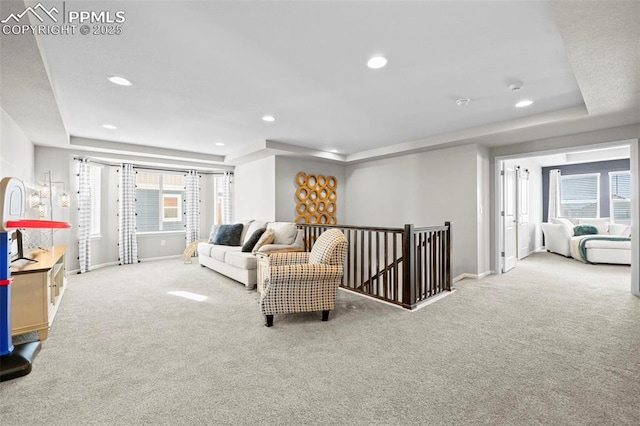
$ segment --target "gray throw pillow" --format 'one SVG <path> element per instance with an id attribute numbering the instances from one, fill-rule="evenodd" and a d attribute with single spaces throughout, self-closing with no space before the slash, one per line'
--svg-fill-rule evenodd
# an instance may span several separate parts
<path id="1" fill-rule="evenodd" d="M 262 228 L 264 229 L 259 229 L 254 232 L 244 244 L 241 251 L 244 252 L 251 252 L 258 241 L 263 234 L 266 230 L 266 229 Z"/>
<path id="2" fill-rule="evenodd" d="M 218 245 L 235 246 L 239 246 L 243 227 L 243 223 L 237 223 L 239 224 L 221 225 L 216 234 L 213 241 L 213 244 Z"/>
<path id="3" fill-rule="evenodd" d="M 211 229 L 209 241 L 208 242 L 212 244 L 219 229 L 221 225 L 217 224 L 219 225 L 213 225 Z"/>

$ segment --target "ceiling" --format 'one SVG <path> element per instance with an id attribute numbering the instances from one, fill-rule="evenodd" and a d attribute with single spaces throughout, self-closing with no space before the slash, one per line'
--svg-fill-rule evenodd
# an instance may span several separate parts
<path id="1" fill-rule="evenodd" d="M 65 12 L 84 10 L 122 14 L 121 35 L 1 35 L 2 69 L 0 87 L 3 108 L 36 144 L 224 164 L 236 164 L 274 152 L 307 155 L 347 163 L 433 147 L 478 142 L 491 146 L 640 122 L 640 2 L 631 1 L 582 2 L 562 1 L 480 1 L 458 2 L 432 1 L 383 2 L 349 1 L 255 1 L 235 2 L 171 1 L 103 2 L 45 2 Z M 0 19 L 26 10 L 22 1 L 1 2 Z M 368 58 L 382 54 L 389 60 L 386 68 L 368 69 Z M 128 78 L 134 85 L 126 87 L 111 84 L 106 78 L 116 75 Z M 535 102 L 527 108 L 514 108 L 514 104 L 525 97 Z M 456 106 L 459 98 L 471 99 L 467 106 Z M 276 118 L 271 124 L 261 120 L 265 114 Z M 523 87 L 515 92 L 508 89 L 513 82 Z M 118 127 L 114 130 L 104 129 L 103 123 Z M 40 23 L 30 14 L 32 24 Z"/>

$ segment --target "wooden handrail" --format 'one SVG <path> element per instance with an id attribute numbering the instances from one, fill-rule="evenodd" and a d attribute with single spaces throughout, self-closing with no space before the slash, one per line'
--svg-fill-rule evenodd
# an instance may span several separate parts
<path id="1" fill-rule="evenodd" d="M 342 285 L 343 288 L 399 305 L 408 309 L 413 309 L 426 299 L 451 289 L 451 222 L 445 222 L 444 226 L 436 226 L 416 228 L 410 223 L 401 228 L 318 224 L 298 224 L 298 228 L 304 229 L 305 249 L 310 252 L 316 239 L 325 230 L 335 228 L 342 230 L 347 238 L 349 246 L 346 259 Z"/>

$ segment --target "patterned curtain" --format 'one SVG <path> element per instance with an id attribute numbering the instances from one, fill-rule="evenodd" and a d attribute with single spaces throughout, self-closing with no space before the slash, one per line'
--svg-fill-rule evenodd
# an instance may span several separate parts
<path id="1" fill-rule="evenodd" d="M 79 159 L 78 188 L 78 220 L 79 224 L 78 233 L 78 246 L 79 257 L 80 273 L 88 272 L 90 268 L 91 252 L 90 248 L 91 226 L 91 219 L 92 215 L 91 208 L 92 204 L 90 186 L 91 188 L 91 168 L 87 159 Z"/>
<path id="2" fill-rule="evenodd" d="M 119 264 L 127 264 L 138 263 L 136 229 L 136 204 L 135 189 L 136 173 L 131 164 L 123 164 L 119 170 L 118 212 L 119 220 Z"/>
<path id="3" fill-rule="evenodd" d="M 222 219 L 224 224 L 230 224 L 233 218 L 232 215 L 232 195 L 231 191 L 232 175 L 226 171 L 222 178 L 223 196 L 223 215 Z"/>
<path id="4" fill-rule="evenodd" d="M 187 172 L 185 184 L 185 206 L 184 213 L 186 217 L 186 244 L 188 245 L 193 242 L 199 240 L 200 232 L 200 174 L 193 170 Z"/>
<path id="5" fill-rule="evenodd" d="M 560 215 L 560 204 L 561 196 L 560 192 L 561 170 L 557 169 L 549 170 L 549 189 L 548 218 L 548 222 Z"/>

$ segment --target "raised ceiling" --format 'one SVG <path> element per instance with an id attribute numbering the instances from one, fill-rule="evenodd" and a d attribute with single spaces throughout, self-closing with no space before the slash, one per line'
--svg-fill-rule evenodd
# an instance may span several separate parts
<path id="1" fill-rule="evenodd" d="M 28 118 L 16 89 L 2 87 L 3 107 L 38 144 L 87 146 L 113 152 L 184 151 L 203 154 L 214 161 L 229 163 L 267 149 L 292 152 L 308 150 L 339 161 L 354 161 L 412 149 L 477 140 L 488 145 L 526 140 L 556 125 L 601 118 L 593 127 L 638 123 L 638 96 L 638 31 L 640 19 L 638 2 L 589 2 L 501 1 L 439 2 L 268 1 L 64 2 L 60 2 L 60 10 L 124 11 L 121 35 L 36 36 L 44 67 L 3 61 L 2 75 L 28 80 L 44 68 L 68 139 L 46 135 L 47 123 Z M 389 59 L 386 67 L 376 70 L 366 68 L 367 59 L 379 53 Z M 115 86 L 106 80 L 114 74 L 133 81 L 130 87 Z M 525 97 L 536 102 L 528 108 L 514 108 L 514 104 Z M 3 35 L 3 50 L 21 36 Z M 605 67 L 592 55 L 607 51 Z M 514 93 L 507 87 L 513 83 L 524 83 L 523 89 Z M 260 117 L 273 114 L 277 121 L 267 124 Z M 458 98 L 471 99 L 465 107 L 455 105 Z M 511 139 L 493 136 L 515 131 Z M 101 127 L 106 123 L 119 127 L 115 131 Z M 615 82 L 627 84 L 625 93 Z M 585 26 L 591 29 L 591 39 L 584 31 Z M 22 3 L 13 2 L 17 11 Z"/>

